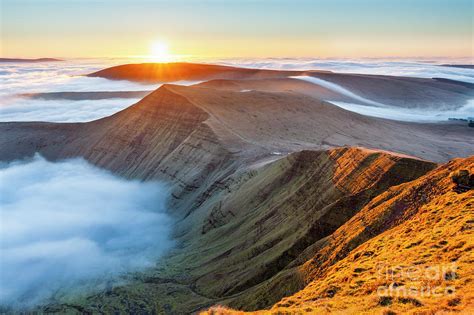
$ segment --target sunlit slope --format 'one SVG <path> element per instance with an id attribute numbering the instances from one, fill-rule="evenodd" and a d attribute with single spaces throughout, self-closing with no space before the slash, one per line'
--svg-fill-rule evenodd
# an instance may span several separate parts
<path id="1" fill-rule="evenodd" d="M 256 260 L 272 261 L 271 255 L 263 255 L 262 248 L 281 249 L 282 256 L 275 255 L 275 265 L 285 266 L 303 248 L 317 239 L 328 234 L 353 215 L 361 204 L 365 204 L 374 196 L 390 186 L 417 177 L 433 167 L 432 163 L 354 148 L 317 152 L 307 151 L 299 152 L 264 167 L 260 170 L 247 173 L 242 177 L 224 184 L 228 189 L 221 190 L 219 195 L 206 200 L 207 211 L 205 219 L 198 226 L 203 239 L 203 244 L 206 248 L 209 242 L 216 244 L 225 239 L 222 250 L 198 251 L 200 256 L 207 252 L 211 255 L 205 265 L 207 269 L 217 268 L 222 269 L 222 262 L 227 261 L 221 275 L 228 275 L 236 259 L 252 266 L 247 272 L 223 283 L 214 281 L 219 275 L 214 272 L 199 280 L 203 287 L 215 286 L 218 291 L 213 294 L 226 294 L 245 286 L 257 281 L 259 277 L 269 277 L 264 275 L 259 275 L 259 263 L 251 263 L 253 255 Z M 255 235 L 255 240 L 248 243 L 249 235 Z M 260 268 L 268 274 L 268 265 Z M 283 253 L 288 247 L 296 247 L 290 251 Z M 237 239 L 244 243 L 237 246 Z M 222 251 L 222 260 L 215 260 L 220 256 Z M 237 288 L 234 282 L 241 283 Z M 231 250 L 236 247 L 242 250 Z"/>
<path id="2" fill-rule="evenodd" d="M 251 69 L 217 65 L 180 62 L 172 63 L 149 63 L 120 65 L 98 71 L 87 75 L 93 77 L 101 77 L 109 79 L 124 80 L 143 82 L 148 82 L 161 83 L 177 81 L 199 81 L 213 79 L 239 79 L 283 77 L 293 75 L 298 75 L 302 71 L 285 71 L 269 70 Z"/>
<path id="3" fill-rule="evenodd" d="M 30 156 L 37 152 L 52 160 L 80 156 L 86 158 L 89 162 L 129 178 L 151 179 L 155 178 L 170 179 L 178 176 L 191 182 L 204 171 L 209 164 L 220 163 L 212 159 L 226 158 L 226 151 L 219 143 L 216 135 L 204 122 L 209 116 L 206 112 L 195 106 L 183 97 L 169 91 L 165 88 L 161 88 L 129 108 L 109 117 L 88 123 L 5 123 L 0 124 L 2 129 L 1 140 L 2 144 L 1 157 L 3 161 Z M 173 159 L 175 163 L 167 163 L 168 159 Z M 189 149 L 195 148 L 191 155 Z"/>
<path id="4" fill-rule="evenodd" d="M 306 151 L 293 154 L 247 175 L 248 179 L 243 178 L 229 184 L 226 189 L 210 198 L 205 203 L 204 219 L 194 223 L 201 235 L 198 241 L 190 241 L 190 251 L 176 258 L 176 262 L 185 260 L 188 267 L 195 266 L 191 274 L 196 277 L 195 287 L 206 296 L 229 299 L 232 305 L 245 305 L 246 309 L 272 305 L 277 298 L 288 294 L 303 286 L 301 274 L 291 268 L 295 261 L 311 244 L 327 236 L 352 217 L 355 213 L 375 196 L 391 186 L 418 177 L 434 167 L 433 163 L 355 148 L 346 148 L 320 152 Z M 268 291 L 268 286 L 274 286 L 274 290 Z"/>
<path id="5" fill-rule="evenodd" d="M 263 311 L 257 313 L 364 313 L 371 314 L 391 311 L 395 313 L 412 313 L 446 311 L 461 311 L 466 314 L 474 310 L 473 266 L 474 260 L 473 252 L 474 196 L 474 190 L 455 191 L 451 173 L 464 169 L 474 173 L 474 157 L 452 161 L 414 181 L 391 188 L 371 201 L 352 218 L 327 238 L 313 245 L 310 259 L 298 268 L 308 283 L 306 287 L 294 295 L 283 299 L 272 307 L 271 311 Z M 232 314 L 230 310 L 216 309 L 219 313 Z"/>

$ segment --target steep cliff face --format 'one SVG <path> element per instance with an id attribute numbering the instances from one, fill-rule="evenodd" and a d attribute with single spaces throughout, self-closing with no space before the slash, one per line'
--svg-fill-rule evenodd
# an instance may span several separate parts
<path id="1" fill-rule="evenodd" d="M 281 297 L 302 288 L 304 284 L 302 274 L 293 268 L 299 257 L 315 243 L 329 235 L 348 220 L 373 198 L 389 187 L 418 177 L 434 167 L 433 163 L 356 148 L 349 148 L 317 152 L 305 151 L 291 155 L 265 167 L 238 187 L 229 186 L 232 193 L 219 197 L 221 201 L 214 206 L 204 222 L 202 238 L 206 244 L 221 244 L 218 251 L 215 247 L 205 264 L 204 274 L 198 269 L 199 278 L 195 285 L 209 296 L 230 297 L 226 303 L 245 309 L 251 309 L 268 306 L 274 303 Z M 200 248 L 194 244 L 192 248 Z"/>
<path id="2" fill-rule="evenodd" d="M 66 124 L 42 123 L 1 123 L 2 134 L 1 139 L 2 145 L 1 160 L 9 160 L 31 156 L 37 152 L 52 160 L 76 157 L 83 157 L 93 164 L 128 178 L 136 178 L 144 180 L 157 179 L 167 180 L 175 186 L 176 194 L 183 193 L 202 179 L 225 167 L 229 154 L 214 132 L 205 122 L 210 117 L 206 112 L 192 104 L 185 98 L 162 87 L 131 107 L 112 116 L 88 123 Z"/>
<path id="3" fill-rule="evenodd" d="M 157 166 L 166 158 L 186 142 L 208 117 L 207 113 L 194 106 L 184 98 L 163 88 L 151 94 L 130 108 L 105 119 L 100 120 L 84 125 L 80 133 L 88 135 L 87 144 L 77 148 L 73 154 L 82 155 L 93 163 L 129 177 L 148 179 L 155 177 L 160 170 Z M 206 135 L 212 138 L 212 133 Z"/>
<path id="4" fill-rule="evenodd" d="M 314 242 L 328 235 L 352 216 L 360 207 L 385 188 L 420 175 L 430 169 L 433 164 L 414 160 L 398 158 L 373 152 L 369 153 L 359 149 L 339 149 L 334 151 L 324 152 L 303 151 L 268 165 L 245 180 L 241 180 L 237 183 L 228 183 L 228 189 L 221 192 L 214 203 L 206 202 L 203 206 L 208 210 L 201 225 L 202 243 L 191 245 L 197 256 L 191 259 L 206 267 L 198 269 L 196 286 L 207 296 L 228 296 L 249 288 L 269 278 L 290 263 L 301 251 Z M 406 163 L 418 166 L 417 171 L 412 173 L 406 172 L 391 176 L 400 165 Z M 341 202 L 357 194 L 359 205 Z M 204 252 L 210 253 L 208 258 L 202 258 Z M 210 252 L 209 243 L 214 249 Z M 218 280 L 226 277 L 224 282 Z"/>
<path id="5" fill-rule="evenodd" d="M 127 285 L 112 289 L 108 294 L 98 294 L 57 309 L 63 311 L 71 308 L 87 310 L 109 312 L 152 311 L 178 313 L 188 313 L 216 303 L 223 303 L 245 309 L 253 309 L 270 306 L 283 297 L 302 289 L 305 284 L 305 274 L 296 268 L 298 259 L 315 243 L 325 238 L 346 222 L 374 197 L 389 187 L 414 179 L 432 169 L 436 164 L 411 158 L 382 153 L 359 148 L 342 148 L 328 151 L 304 151 L 290 155 L 262 167 L 246 169 L 229 174 L 221 173 L 219 177 L 201 193 L 193 195 L 193 202 L 176 225 L 176 235 L 179 246 L 166 258 L 159 268 L 150 270 Z"/>
<path id="6" fill-rule="evenodd" d="M 367 204 L 354 216 L 328 237 L 313 245 L 311 258 L 297 269 L 308 283 L 306 287 L 294 295 L 283 299 L 274 305 L 271 311 L 261 311 L 256 313 L 284 313 L 315 312 L 319 313 L 340 312 L 365 314 L 402 312 L 406 313 L 463 311 L 469 314 L 474 308 L 474 299 L 472 287 L 474 273 L 472 251 L 474 247 L 472 225 L 474 221 L 474 191 L 467 189 L 462 190 L 456 189 L 451 177 L 454 172 L 464 170 L 474 174 L 474 157 L 452 161 L 411 182 L 390 188 Z M 216 309 L 223 314 L 234 314 L 232 310 Z"/>
<path id="7" fill-rule="evenodd" d="M 88 123 L 65 124 L 45 123 L 5 123 L 1 125 L 4 134 L 13 133 L 7 137 L 1 137 L 6 149 L 2 151 L 2 160 L 10 159 L 15 155 L 30 155 L 36 151 L 54 159 L 75 156 L 83 156 L 93 163 L 124 175 L 145 178 L 150 175 L 139 172 L 147 166 L 141 163 L 158 163 L 190 135 L 208 116 L 205 112 L 194 106 L 182 97 L 171 92 L 165 88 L 161 88 L 129 108 L 109 117 Z"/>

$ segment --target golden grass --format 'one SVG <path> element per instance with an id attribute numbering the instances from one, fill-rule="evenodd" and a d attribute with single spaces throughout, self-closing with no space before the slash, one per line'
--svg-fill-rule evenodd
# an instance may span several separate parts
<path id="1" fill-rule="evenodd" d="M 449 175 L 463 168 L 474 173 L 474 157 L 455 160 L 412 182 L 400 185 L 389 190 L 372 201 L 353 218 L 335 232 L 328 248 L 321 250 L 318 257 L 327 261 L 308 261 L 301 269 L 310 281 L 304 289 L 276 303 L 271 310 L 262 310 L 255 314 L 300 314 L 309 313 L 326 314 L 423 314 L 474 313 L 474 190 L 458 193 L 454 191 L 455 185 Z M 240 312 L 220 307 L 208 310 L 206 314 L 244 314 Z M 351 243 L 357 246 L 351 249 Z"/>

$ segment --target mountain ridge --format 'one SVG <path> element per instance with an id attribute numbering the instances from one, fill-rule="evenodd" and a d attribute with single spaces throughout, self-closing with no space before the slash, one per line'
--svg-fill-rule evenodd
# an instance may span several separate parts
<path id="1" fill-rule="evenodd" d="M 311 265 L 303 265 L 317 252 L 323 250 L 329 239 L 377 198 L 398 185 L 415 180 L 438 165 L 428 160 L 443 162 L 454 156 L 473 154 L 467 144 L 472 142 L 466 127 L 454 124 L 447 125 L 403 123 L 367 117 L 341 109 L 329 103 L 295 91 L 231 91 L 203 86 L 182 86 L 165 84 L 132 106 L 113 115 L 87 123 L 0 123 L 0 161 L 31 157 L 38 152 L 51 161 L 80 156 L 93 164 L 126 178 L 166 181 L 170 189 L 169 212 L 176 221 L 173 236 L 178 245 L 156 267 L 139 274 L 129 275 L 126 283 L 101 291 L 78 297 L 59 292 L 57 300 L 53 299 L 37 310 L 52 313 L 104 312 L 109 313 L 187 313 L 205 309 L 217 303 L 248 310 L 267 308 L 305 288 L 306 283 L 316 276 Z M 327 259 L 328 266 L 335 260 Z"/>
<path id="2" fill-rule="evenodd" d="M 453 109 L 462 107 L 470 100 L 474 98 L 474 89 L 472 84 L 443 79 L 436 79 L 379 75 L 372 75 L 349 73 L 334 73 L 330 71 L 318 70 L 281 70 L 246 68 L 210 64 L 188 63 L 147 63 L 143 64 L 127 64 L 104 69 L 87 75 L 109 79 L 153 83 L 171 83 L 177 81 L 206 81 L 199 84 L 206 85 L 212 85 L 216 88 L 216 81 L 225 82 L 225 79 L 229 83 L 241 86 L 240 90 L 245 90 L 258 88 L 268 89 L 280 82 L 279 90 L 285 89 L 284 84 L 319 99 L 348 102 L 355 101 L 341 93 L 341 88 L 351 91 L 363 98 L 387 105 L 408 108 L 426 108 Z M 318 83 L 299 82 L 298 78 L 304 78 L 305 76 L 319 80 Z M 333 89 L 328 89 L 328 85 L 334 87 L 334 85 L 340 86 Z"/>
<path id="3" fill-rule="evenodd" d="M 341 313 L 345 312 L 365 314 L 399 312 L 407 313 L 458 312 L 468 313 L 474 309 L 474 297 L 472 293 L 472 247 L 472 234 L 474 189 L 459 193 L 454 188 L 456 184 L 452 180 L 451 175 L 463 169 L 472 175 L 474 170 L 474 157 L 463 159 L 455 159 L 410 182 L 395 186 L 376 197 L 328 238 L 326 242 L 317 246 L 308 260 L 298 268 L 307 282 L 305 288 L 292 296 L 284 298 L 268 311 L 262 310 L 255 314 L 314 312 L 329 313 Z M 242 314 L 244 313 L 218 307 L 214 310 L 219 314 Z M 435 278 L 429 278 L 423 270 L 436 270 Z M 408 267 L 421 272 L 415 277 L 407 273 Z M 443 292 L 422 295 L 429 288 Z M 377 262 L 384 265 L 378 267 Z"/>

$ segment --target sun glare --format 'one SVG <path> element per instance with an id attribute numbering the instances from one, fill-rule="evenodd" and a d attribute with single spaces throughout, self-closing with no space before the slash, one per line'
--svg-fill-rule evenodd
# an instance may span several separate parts
<path id="1" fill-rule="evenodd" d="M 171 55 L 169 51 L 168 45 L 164 42 L 160 41 L 155 41 L 157 42 L 153 42 L 150 48 L 150 59 L 151 59 L 156 62 L 166 62 L 171 60 Z"/>

